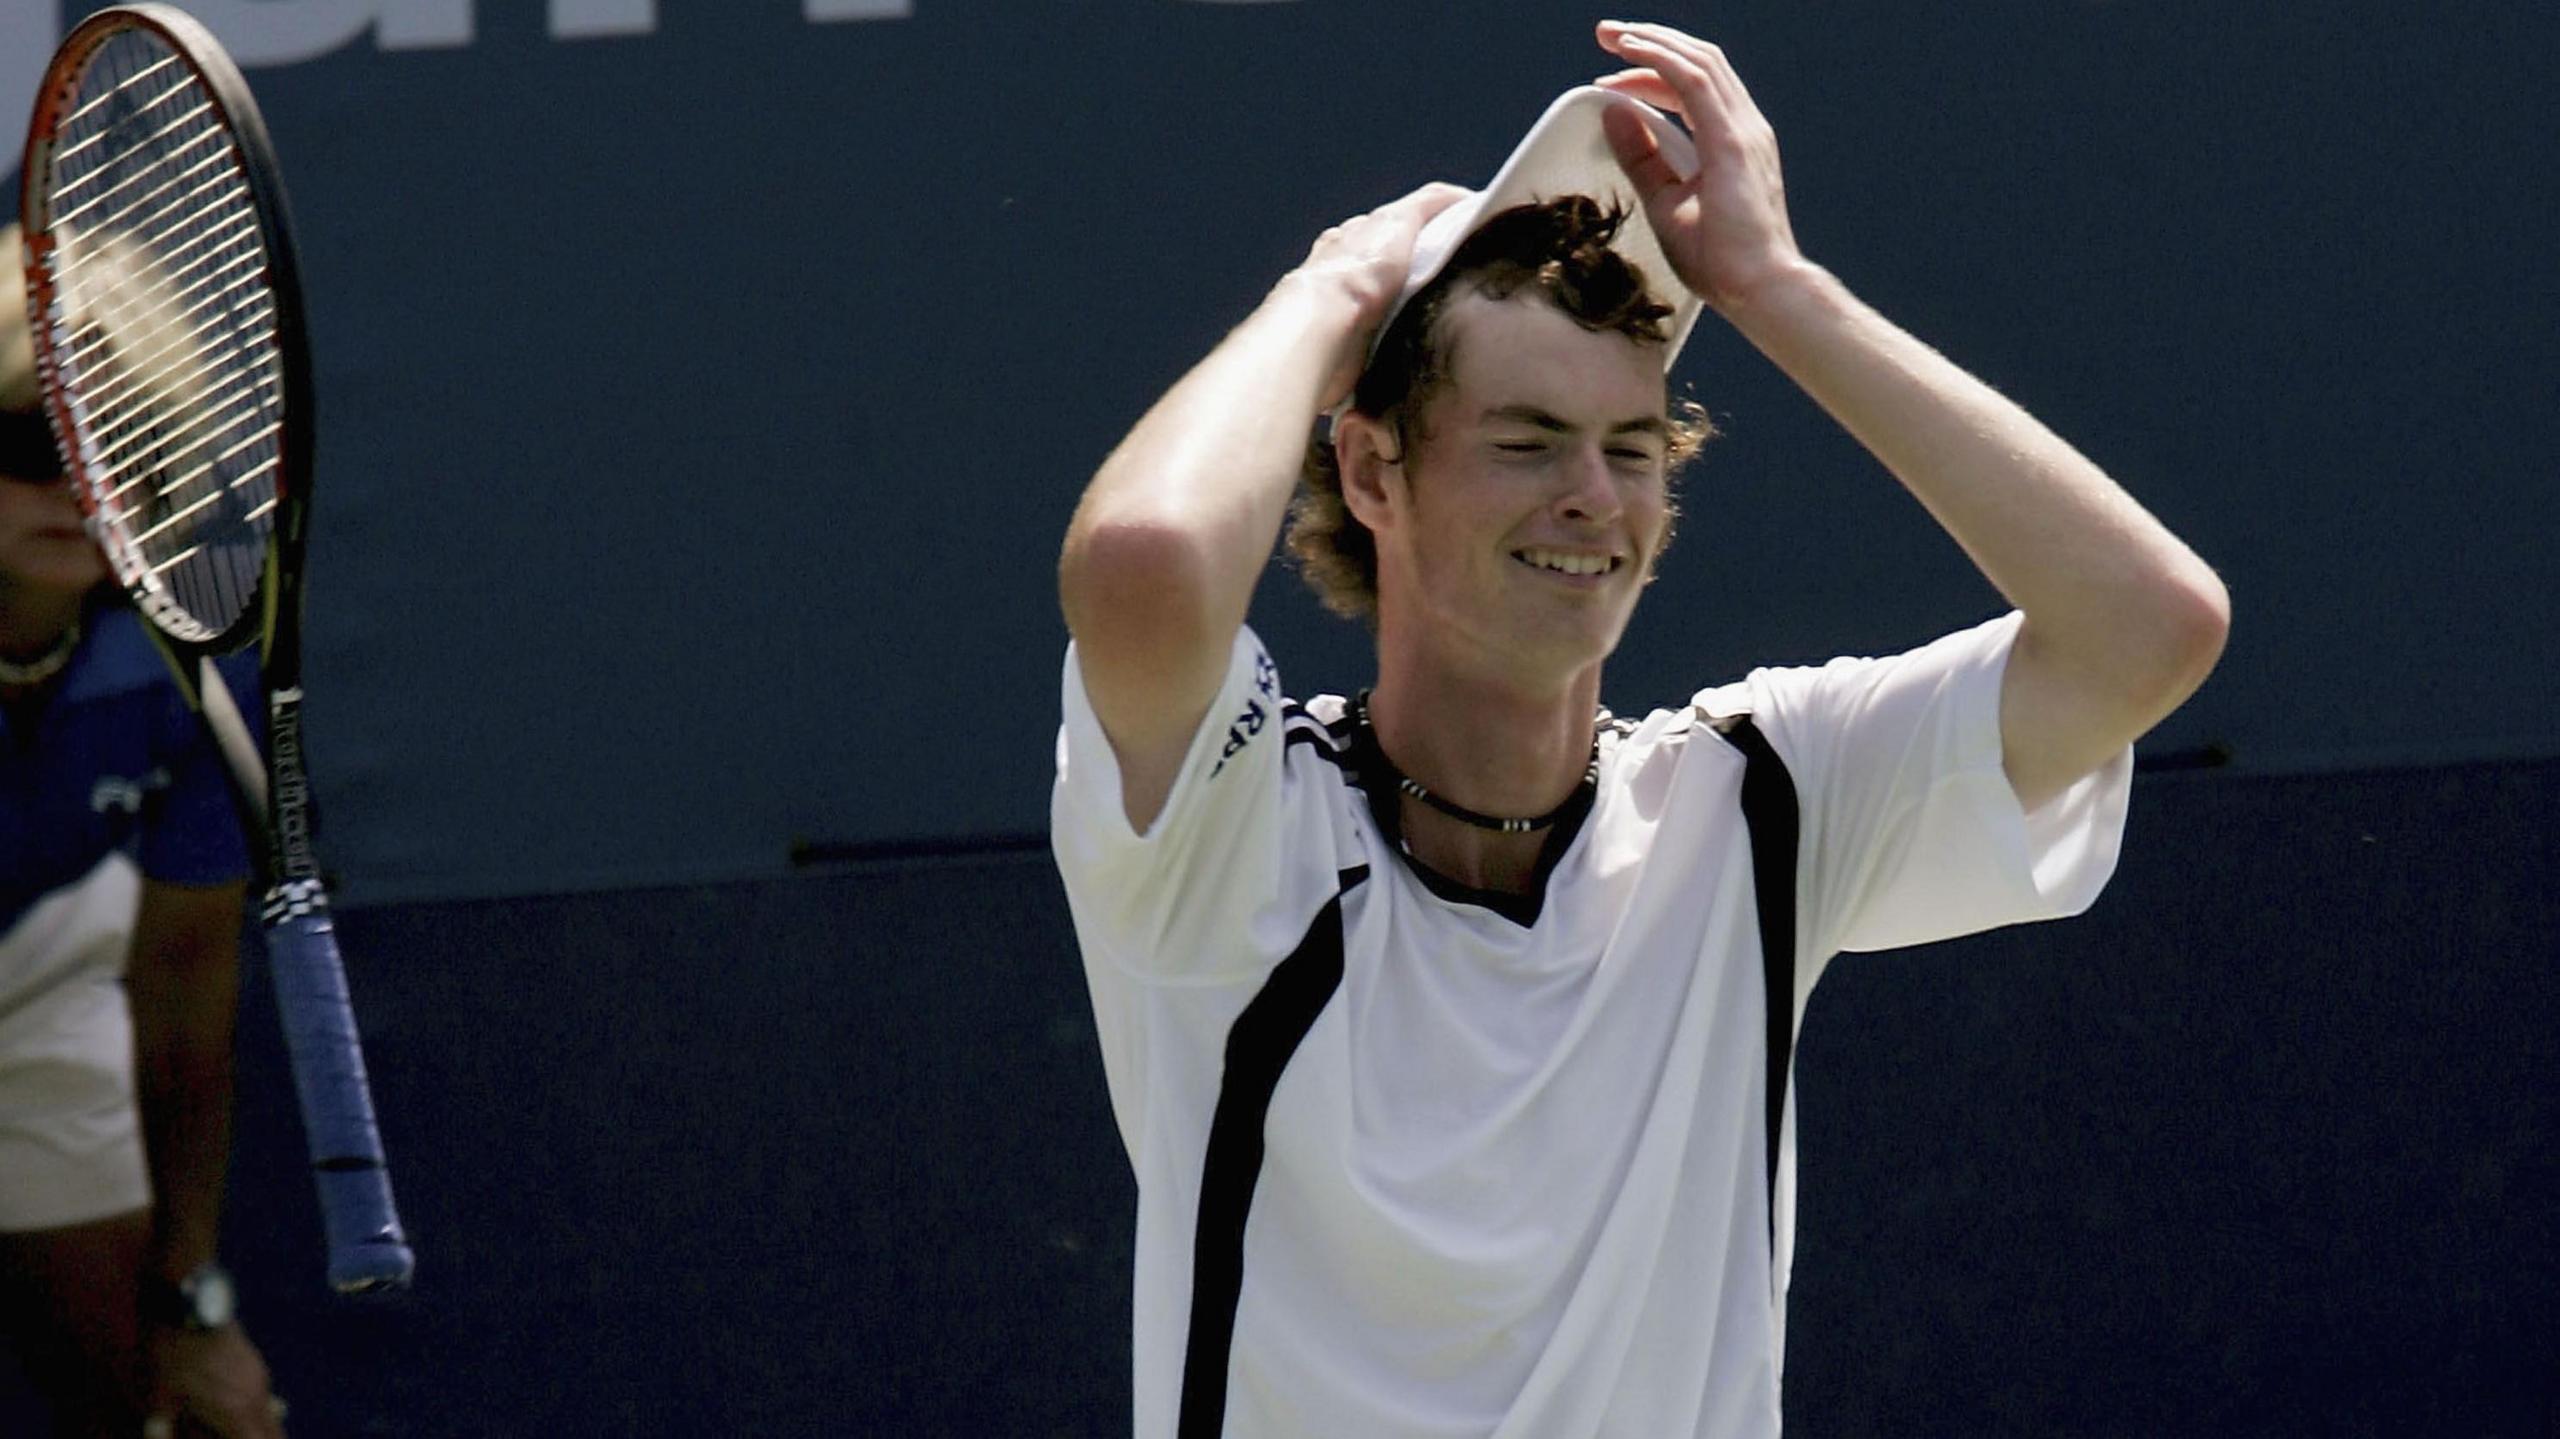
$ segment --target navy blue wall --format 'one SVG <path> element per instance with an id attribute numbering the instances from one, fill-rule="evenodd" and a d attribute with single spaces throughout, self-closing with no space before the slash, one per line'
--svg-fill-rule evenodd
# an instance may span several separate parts
<path id="1" fill-rule="evenodd" d="M 360 1009 L 423 1273 L 407 1301 L 368 1309 L 326 1300 L 264 992 L 252 989 L 232 1250 L 301 1434 L 1114 1433 L 1125 1427 L 1129 1178 L 1109 1122 L 1062 904 L 1037 852 L 1062 637 L 1050 593 L 1056 539 L 1083 478 L 1128 422 L 1333 220 L 1435 175 L 1480 181 L 1552 93 L 1595 72 L 1582 8 L 1423 2 L 919 1 L 908 18 L 818 25 L 787 0 L 666 0 L 646 34 L 555 39 L 539 6 L 480 6 L 469 42 L 414 49 L 414 26 L 251 69 L 294 181 L 322 356 L 324 451 L 310 720 Z M 1782 135 L 1799 235 L 1863 294 L 2052 421 L 2198 544 L 2232 581 L 2240 624 L 2223 670 L 2152 748 L 2233 747 L 2231 769 L 2145 778 L 2123 877 L 2089 920 L 1839 966 L 1815 1002 L 1802 1049 L 1805 1203 L 1787 1402 L 1803 1433 L 2552 1433 L 2560 1358 L 2560 1000 L 2553 943 L 2560 708 L 2552 472 L 2560 357 L 2547 70 L 2560 12 L 2521 5 L 1736 2 L 1666 12 L 1725 41 Z M 1681 369 L 1729 432 L 1691 482 L 1689 523 L 1611 678 L 1611 703 L 1636 710 L 1752 664 L 1914 644 L 1997 604 L 1915 507 L 1763 364 L 1710 325 Z M 1255 614 L 1301 693 L 1360 681 L 1364 646 L 1274 575 Z M 0 99 L 16 79 L 52 5 L 0 0 Z M 795 841 L 953 854 L 791 872 Z M 352 16 L 378 0 L 272 0 Z"/>
<path id="2" fill-rule="evenodd" d="M 1586 6 L 1368 0 L 915 2 L 906 18 L 815 24 L 790 0 L 582 0 L 561 14 L 654 13 L 646 34 L 554 38 L 545 7 L 448 0 L 262 0 L 337 48 L 251 71 L 290 171 L 314 294 L 324 427 L 309 725 L 334 859 L 355 902 L 776 875 L 796 839 L 859 844 L 1031 833 L 1041 828 L 1061 631 L 1052 596 L 1056 540 L 1081 483 L 1123 428 L 1334 220 L 1436 175 L 1481 182 L 1552 94 L 1598 71 Z M 1862 293 L 2078 440 L 2227 573 L 2239 624 L 2223 673 L 2158 739 L 2167 749 L 2223 740 L 2257 770 L 2560 753 L 2553 462 L 2560 358 L 2547 57 L 2560 49 L 2560 12 L 2542 6 L 2315 3 L 1738 0 L 1663 12 L 1723 39 L 1782 136 L 1799 236 Z M 1639 710 L 1760 662 L 1902 648 L 1987 613 L 1998 601 L 1896 486 L 1754 356 L 1710 322 L 1680 373 L 1731 432 L 1692 479 L 1690 525 L 1610 678 L 1611 703 Z M 1357 683 L 1365 645 L 1275 575 L 1256 617 L 1301 692 Z M 460 15 L 469 41 L 421 49 L 422 17 Z M 0 0 L 0 26 L 41 27 L 46 0 Z"/>

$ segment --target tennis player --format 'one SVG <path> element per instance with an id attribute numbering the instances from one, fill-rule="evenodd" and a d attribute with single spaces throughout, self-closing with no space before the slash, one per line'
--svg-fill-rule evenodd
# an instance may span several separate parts
<path id="1" fill-rule="evenodd" d="M 229 1138 L 237 954 L 248 856 L 220 757 L 86 535 L 38 404 L 21 284 L 17 227 L 0 230 L 0 580 L 0 1326 L 54 1412 L 57 1435 L 133 1437 L 152 1419 L 156 1430 L 268 1439 L 283 1432 L 262 1358 L 232 1315 L 230 1282 L 214 1259 Z"/>
<path id="2" fill-rule="evenodd" d="M 1064 543 L 1060 590 L 1070 631 L 1052 835 L 1083 952 L 1118 1126 L 1139 1178 L 1134 1329 L 1138 1435 L 1766 1437 L 1777 1433 L 1793 1202 L 1792 1122 L 1765 1118 L 1770 1060 L 1831 953 L 1906 945 L 2085 909 L 2115 866 L 2134 741 L 2199 686 L 2223 647 L 2228 600 L 2212 572 L 2095 466 L 2025 413 L 1863 305 L 1792 239 L 1773 134 L 1719 48 L 1662 26 L 1603 24 L 1598 43 L 1627 68 L 1559 105 L 1482 194 L 1434 184 L 1326 232 L 1253 314 L 1149 411 L 1091 480 Z M 1978 565 L 2014 608 L 1903 655 L 1755 672 L 1630 721 L 1600 710 L 1602 671 L 1672 530 L 1671 476 L 1704 436 L 1700 415 L 1667 399 L 1664 367 L 1702 309 L 1729 323 L 1859 439 Z M 1288 543 L 1327 602 L 1373 628 L 1378 672 L 1365 695 L 1292 701 L 1245 611 L 1295 494 Z M 1800 831 L 1765 857 L 1792 878 L 1792 915 L 1761 914 L 1744 783 L 1776 775 Z M 1763 933 L 1793 934 L 1787 977 L 1770 993 Z M 1581 164 L 1583 194 L 1524 193 Z M 1714 524 L 1713 498 L 1691 491 L 1685 524 Z M 1853 540 L 1805 535 L 1808 559 Z M 1310 461 L 1309 427 L 1340 407 Z M 1707 614 L 1658 627 L 1673 643 Z"/>

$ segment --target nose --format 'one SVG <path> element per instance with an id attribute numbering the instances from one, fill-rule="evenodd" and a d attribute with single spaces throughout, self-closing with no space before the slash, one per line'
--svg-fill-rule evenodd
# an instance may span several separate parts
<path id="1" fill-rule="evenodd" d="M 1623 509 L 1623 501 L 1615 475 L 1605 453 L 1597 446 L 1577 448 L 1565 462 L 1562 489 L 1558 498 L 1559 513 L 1565 517 L 1586 522 L 1604 524 L 1616 521 Z"/>

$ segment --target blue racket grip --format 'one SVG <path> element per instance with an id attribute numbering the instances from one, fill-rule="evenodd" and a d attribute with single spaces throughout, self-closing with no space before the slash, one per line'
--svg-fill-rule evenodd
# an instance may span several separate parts
<path id="1" fill-rule="evenodd" d="M 328 1252 L 328 1283 L 342 1294 L 407 1284 L 415 1264 L 394 1206 L 343 969 L 323 895 L 308 881 L 280 887 L 268 897 L 266 937 L 271 974 L 315 1176 Z"/>

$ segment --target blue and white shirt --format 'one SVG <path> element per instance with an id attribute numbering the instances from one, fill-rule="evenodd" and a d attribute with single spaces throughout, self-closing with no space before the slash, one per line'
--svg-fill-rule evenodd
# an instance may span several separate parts
<path id="1" fill-rule="evenodd" d="M 68 669 L 26 733 L 7 712 L 0 712 L 0 934 L 5 934 L 40 897 L 84 878 L 111 851 L 129 855 L 147 879 L 190 885 L 218 884 L 243 878 L 251 866 L 225 767 L 203 719 L 185 702 L 138 616 L 116 604 L 93 604 L 84 618 L 84 633 Z M 247 655 L 224 665 L 236 694 L 254 689 Z"/>

